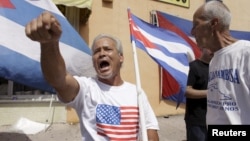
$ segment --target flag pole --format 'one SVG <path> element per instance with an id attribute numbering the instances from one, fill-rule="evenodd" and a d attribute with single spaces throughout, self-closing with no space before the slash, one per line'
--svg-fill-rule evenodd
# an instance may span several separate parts
<path id="1" fill-rule="evenodd" d="M 134 63 L 136 79 L 137 92 L 138 98 L 139 111 L 140 125 L 140 133 L 142 137 L 142 141 L 148 141 L 146 128 L 145 121 L 144 111 L 143 104 L 142 92 L 140 78 L 138 63 L 136 50 L 135 43 L 136 42 L 132 41 L 133 53 L 134 59 Z"/>
<path id="2" fill-rule="evenodd" d="M 142 137 L 142 141 L 148 141 L 147 132 L 145 122 L 144 110 L 143 105 L 143 101 L 141 85 L 140 78 L 138 63 L 136 48 L 135 42 L 131 36 L 132 46 L 134 62 L 135 71 L 136 81 L 137 95 L 138 99 L 139 115 L 140 131 L 139 130 L 140 135 L 139 137 L 140 141 Z M 130 28 L 133 28 L 133 26 L 131 22 L 132 21 L 131 16 L 130 10 L 129 8 L 127 9 L 128 13 L 129 23 L 130 31 L 131 35 L 134 35 L 133 32 L 134 31 Z"/>

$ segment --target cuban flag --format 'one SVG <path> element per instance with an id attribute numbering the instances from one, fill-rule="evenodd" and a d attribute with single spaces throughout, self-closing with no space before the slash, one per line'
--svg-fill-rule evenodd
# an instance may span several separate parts
<path id="1" fill-rule="evenodd" d="M 192 48 L 188 42 L 175 32 L 168 30 L 163 29 L 156 26 L 148 23 L 139 18 L 134 15 L 128 10 L 131 38 L 132 42 L 134 42 L 137 47 L 143 50 L 155 61 L 163 68 L 166 73 L 169 73 L 169 76 L 172 78 L 171 81 L 168 81 L 169 88 L 165 89 L 172 94 L 167 95 L 163 95 L 165 99 L 171 95 L 175 95 L 176 97 L 175 101 L 177 102 L 177 107 L 183 102 L 187 79 L 189 68 L 189 60 L 194 60 L 195 56 Z M 164 84 L 163 87 L 166 87 Z"/>
<path id="2" fill-rule="evenodd" d="M 175 16 L 169 14 L 161 11 L 155 11 L 156 13 L 157 18 L 159 26 L 159 27 L 163 28 L 167 30 L 171 30 L 177 33 L 181 36 L 183 35 L 180 35 L 184 33 L 184 34 L 190 38 L 192 37 L 191 32 L 192 27 L 193 25 L 192 21 Z M 238 39 L 250 40 L 250 32 L 248 31 L 230 30 L 232 36 Z M 196 50 L 198 49 L 193 47 L 198 45 L 191 43 L 193 48 L 195 56 L 199 56 L 200 53 L 197 52 L 200 52 Z M 180 34 L 179 34 L 181 30 L 183 33 Z M 184 37 L 182 38 L 187 38 L 185 37 Z M 189 40 L 188 38 L 187 40 Z"/>
<path id="3" fill-rule="evenodd" d="M 120 140 L 129 141 L 136 141 L 138 137 L 139 127 L 139 111 L 138 107 L 134 107 L 124 106 L 120 107 L 102 104 L 99 104 L 96 109 L 96 114 L 97 130 L 97 134 L 101 136 L 107 137 L 110 141 L 116 141 Z"/>
<path id="4" fill-rule="evenodd" d="M 158 24 L 159 27 L 174 33 L 178 35 L 181 39 L 188 43 L 188 46 L 192 49 L 194 56 L 193 58 L 189 58 L 189 62 L 200 57 L 201 53 L 200 49 L 198 47 L 194 41 L 190 38 L 191 36 L 192 22 L 191 22 L 187 20 L 176 17 L 159 11 L 153 11 L 153 17 L 154 15 L 157 20 Z M 179 86 L 178 82 L 175 79 L 168 71 L 162 71 L 162 97 L 173 101 L 178 101 L 184 104 L 186 99 L 185 98 L 183 94 L 179 95 L 177 91 Z"/>
<path id="5" fill-rule="evenodd" d="M 63 15 L 58 9 L 54 3 L 50 0 L 0 0 L 0 77 L 22 84 L 45 91 L 55 93 L 54 89 L 46 82 L 41 71 L 40 64 L 40 44 L 37 42 L 35 42 L 26 37 L 25 32 L 25 27 L 27 23 L 41 14 L 45 10 L 52 12 L 54 14 L 61 24 L 63 33 L 60 39 L 60 46 L 62 55 L 65 61 L 67 70 L 73 75 L 81 75 L 90 76 L 95 74 L 92 64 L 91 53 L 90 49 L 80 36 Z"/>
<path id="6" fill-rule="evenodd" d="M 189 43 L 192 48 L 193 52 L 194 52 L 195 58 L 200 58 L 198 57 L 202 54 L 201 53 L 198 47 L 192 38 L 191 31 L 193 25 L 192 21 L 178 17 L 159 11 L 154 11 L 152 12 L 157 20 L 158 24 L 159 27 L 176 33 L 177 34 Z M 178 86 L 174 79 L 167 71 L 163 71 L 162 74 L 162 96 L 172 100 L 175 101 L 177 101 L 178 96 L 174 94 L 176 94 L 176 92 L 174 92 Z M 250 32 L 244 31 L 230 30 L 231 33 L 233 37 L 240 39 L 250 40 Z M 174 88 L 172 92 L 171 89 L 171 88 Z M 183 104 L 185 101 L 184 100 L 183 98 Z M 191 61 L 193 60 L 188 60 Z"/>

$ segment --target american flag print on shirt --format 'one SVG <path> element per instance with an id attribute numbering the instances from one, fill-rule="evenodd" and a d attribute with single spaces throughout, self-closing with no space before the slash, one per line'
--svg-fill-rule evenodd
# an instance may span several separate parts
<path id="1" fill-rule="evenodd" d="M 120 107 L 102 104 L 101 104 L 97 106 L 96 112 L 97 132 L 100 136 L 104 136 L 108 137 L 110 141 L 136 141 L 138 136 L 139 128 L 139 110 L 137 106 L 124 106 Z"/>

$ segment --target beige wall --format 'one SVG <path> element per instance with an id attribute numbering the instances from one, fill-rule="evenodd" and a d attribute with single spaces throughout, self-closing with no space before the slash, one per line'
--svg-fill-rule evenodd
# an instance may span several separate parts
<path id="1" fill-rule="evenodd" d="M 195 10 L 200 5 L 206 1 L 204 0 L 190 0 L 190 7 L 186 8 L 170 4 L 152 0 L 115 0 L 111 3 L 106 3 L 101 0 L 93 0 L 92 10 L 92 14 L 90 15 L 89 22 L 83 27 L 82 27 L 80 32 L 86 40 L 86 42 L 91 44 L 92 40 L 97 34 L 102 33 L 107 33 L 112 34 L 119 37 L 122 41 L 124 46 L 124 50 L 125 60 L 124 65 L 122 69 L 122 75 L 124 79 L 130 82 L 135 83 L 135 74 L 134 69 L 132 49 L 130 41 L 130 35 L 128 19 L 127 12 L 127 8 L 130 8 L 131 12 L 142 19 L 148 22 L 150 21 L 150 14 L 149 14 L 151 10 L 157 10 L 165 12 L 185 19 L 192 20 L 192 15 Z M 162 100 L 160 94 L 160 90 L 159 86 L 160 84 L 159 73 L 159 69 L 157 64 L 144 52 L 139 49 L 137 49 L 139 65 L 141 82 L 142 87 L 146 92 L 148 96 L 150 102 L 157 116 L 185 113 L 185 105 L 181 105 L 181 107 L 176 110 L 176 104 L 172 102 L 166 100 Z M 249 18 L 248 17 L 249 13 L 248 7 L 250 3 L 248 0 L 224 0 L 231 10 L 233 18 L 232 24 L 232 28 L 239 30 L 250 30 Z"/>

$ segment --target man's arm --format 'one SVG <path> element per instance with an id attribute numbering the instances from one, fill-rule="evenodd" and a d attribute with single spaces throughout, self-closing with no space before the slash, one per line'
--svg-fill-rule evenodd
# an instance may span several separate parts
<path id="1" fill-rule="evenodd" d="M 147 129 L 148 141 L 159 141 L 159 138 L 157 130 L 151 129 Z"/>
<path id="2" fill-rule="evenodd" d="M 206 98 L 207 96 L 207 90 L 199 90 L 195 89 L 191 86 L 187 86 L 185 94 L 186 97 L 189 98 L 197 99 L 202 98 Z"/>
<path id="3" fill-rule="evenodd" d="M 76 96 L 79 90 L 79 86 L 78 83 L 74 77 L 68 73 L 67 73 L 64 60 L 60 52 L 59 45 L 59 41 L 61 34 L 62 33 L 60 24 L 54 16 L 48 12 L 44 12 L 38 17 L 27 24 L 25 30 L 26 34 L 31 40 L 39 42 L 41 46 L 41 66 L 43 74 L 47 82 L 55 88 L 58 93 L 59 96 L 62 101 L 67 102 L 72 101 Z"/>

